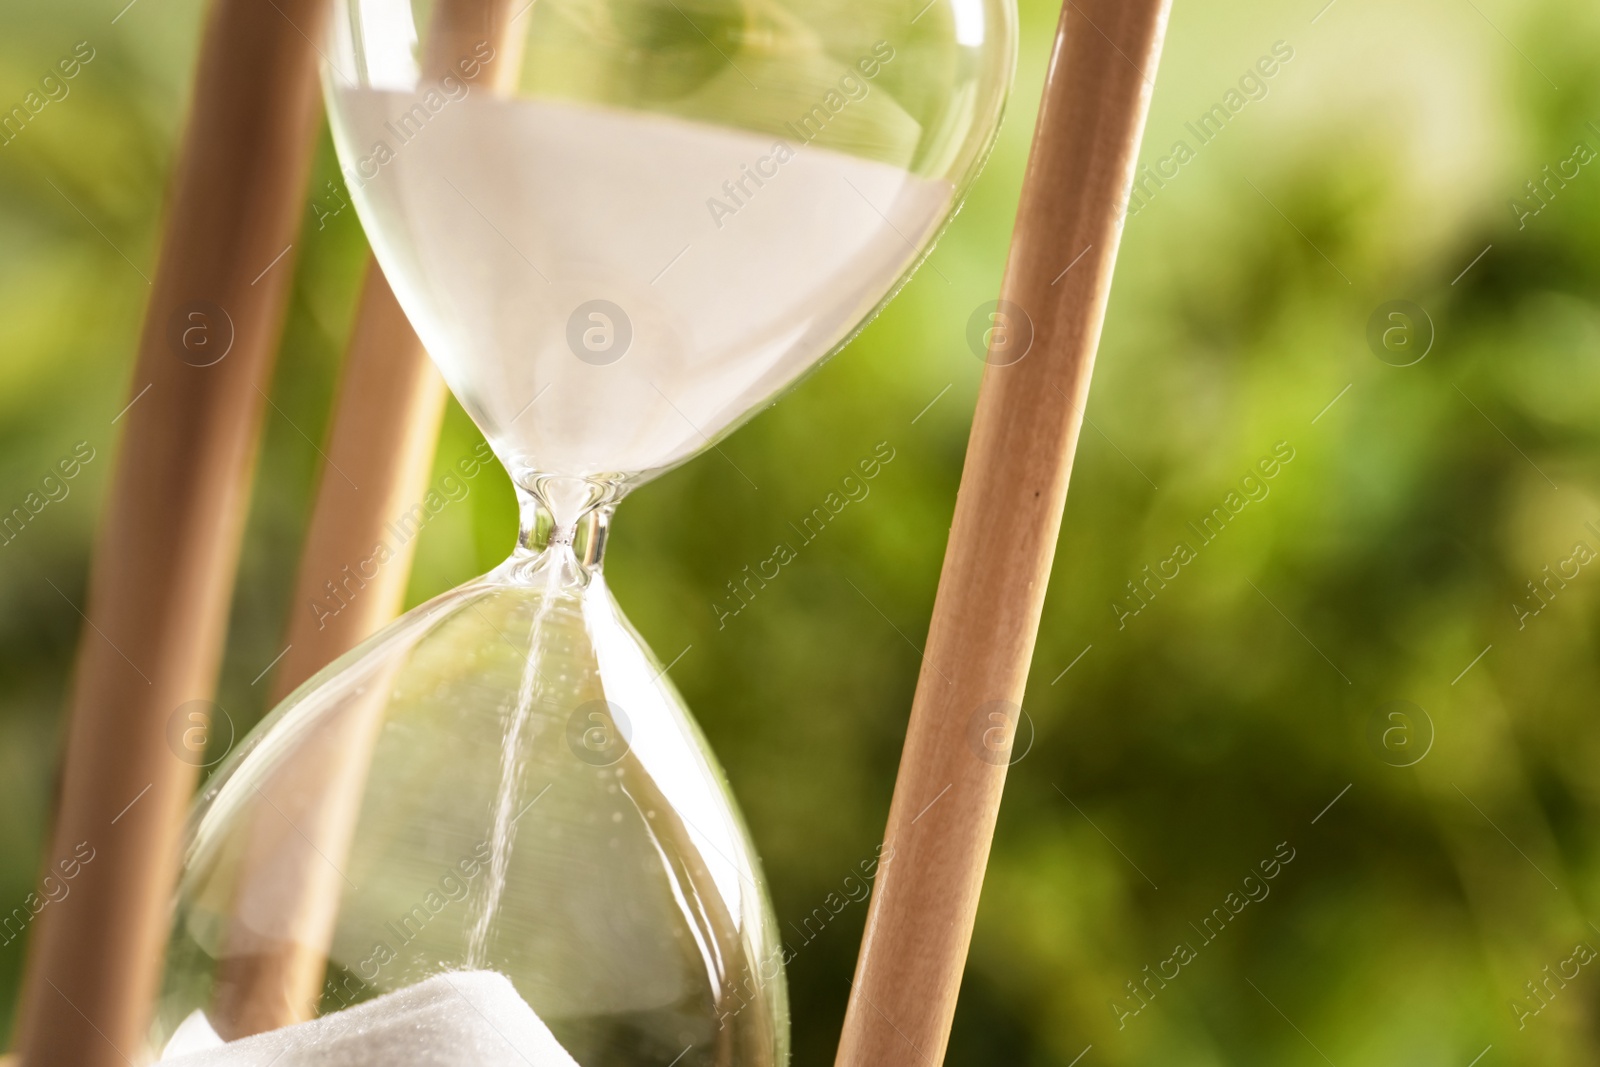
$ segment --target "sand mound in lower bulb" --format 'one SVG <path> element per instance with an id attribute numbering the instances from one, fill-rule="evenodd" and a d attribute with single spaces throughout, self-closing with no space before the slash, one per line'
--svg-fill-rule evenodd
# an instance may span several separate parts
<path id="1" fill-rule="evenodd" d="M 489 970 L 444 974 L 325 1017 L 231 1042 L 223 1042 L 198 1011 L 184 1022 L 168 1045 L 160 1063 L 183 1067 L 325 1067 L 579 1067 L 504 975 Z"/>

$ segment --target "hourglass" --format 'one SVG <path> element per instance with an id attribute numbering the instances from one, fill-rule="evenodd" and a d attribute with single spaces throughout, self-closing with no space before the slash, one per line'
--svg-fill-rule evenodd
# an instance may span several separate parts
<path id="1" fill-rule="evenodd" d="M 388 280 L 450 386 L 515 482 L 522 513 L 515 551 L 496 569 L 411 611 L 307 682 L 273 712 L 210 781 L 193 814 L 153 1042 L 163 1063 L 298 1063 L 781 1066 L 789 1054 L 784 959 L 759 866 L 721 770 L 662 668 L 621 614 L 600 569 L 613 509 L 628 490 L 708 447 L 849 338 L 925 255 L 992 142 L 1015 51 L 1012 0 L 516 0 L 337 0 L 324 73 L 334 138 L 347 186 Z"/>

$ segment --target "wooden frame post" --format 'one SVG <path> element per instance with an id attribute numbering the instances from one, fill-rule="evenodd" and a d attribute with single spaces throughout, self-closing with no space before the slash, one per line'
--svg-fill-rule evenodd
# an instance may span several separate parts
<path id="1" fill-rule="evenodd" d="M 945 558 L 837 1059 L 837 1067 L 925 1067 L 943 1061 L 1053 557 L 1115 260 L 1125 203 L 1150 98 L 1169 0 L 1064 0 L 1004 280 L 988 364 L 985 369 Z"/>
<path id="2" fill-rule="evenodd" d="M 422 504 L 448 392 L 374 258 L 370 256 L 332 416 L 324 464 L 290 605 L 286 652 L 272 684 L 274 704 L 400 613 L 417 539 L 396 543 L 388 527 Z M 276 889 L 270 900 L 235 901 L 217 970 L 211 1018 L 221 1035 L 232 1039 L 299 1022 L 316 1014 L 343 885 L 328 859 L 348 853 L 385 704 L 381 691 L 322 728 L 322 739 L 296 765 L 281 772 L 282 794 L 249 833 L 243 881 L 261 877 Z M 513 15 L 521 0 L 437 0 L 428 31 L 424 72 L 431 79 L 445 76 L 487 44 L 493 48 L 475 92 L 513 96 L 521 70 L 522 45 Z M 381 543 L 388 551 L 375 575 L 361 569 Z M 331 588 L 351 597 L 336 613 L 327 611 Z M 354 573 L 360 590 L 348 589 Z M 236 912 L 250 908 L 249 922 Z"/>
<path id="3" fill-rule="evenodd" d="M 70 898 L 41 911 L 33 926 L 16 1043 L 24 1067 L 121 1067 L 140 1058 L 161 968 L 183 815 L 196 782 L 196 762 L 168 740 L 174 716 L 188 726 L 184 705 L 212 696 L 223 644 L 269 373 L 280 337 L 320 105 L 315 47 L 324 23 L 324 0 L 215 0 L 207 18 L 190 117 L 172 182 L 162 247 L 130 388 L 131 400 L 94 553 L 73 685 L 61 792 L 45 863 L 81 862 Z"/>
<path id="4" fill-rule="evenodd" d="M 375 544 L 388 540 L 385 528 L 425 494 L 448 392 L 374 258 L 369 254 L 354 326 L 330 423 L 327 452 L 297 573 L 286 636 L 288 649 L 273 678 L 271 696 L 274 705 L 323 667 L 370 636 L 400 613 L 416 542 L 391 545 L 389 560 L 375 578 L 362 575 L 361 595 L 334 616 L 320 616 L 310 605 L 328 600 L 327 583 L 340 584 L 344 569 L 372 555 Z M 513 33 L 511 0 L 438 0 L 429 30 L 426 66 L 429 76 L 444 76 L 486 42 L 495 48 L 479 90 L 500 96 L 513 93 L 521 68 L 522 40 Z"/>
<path id="5" fill-rule="evenodd" d="M 373 576 L 361 575 L 361 593 L 335 613 L 318 613 L 312 606 L 332 601 L 326 586 L 348 581 L 347 572 L 372 556 L 375 544 L 393 540 L 383 528 L 424 496 L 448 392 L 395 298 L 379 266 L 369 255 L 355 322 L 331 418 L 324 463 L 297 572 L 285 636 L 287 649 L 271 681 L 270 700 L 274 706 L 311 676 L 393 619 L 402 607 L 416 541 L 393 545 L 387 563 Z"/>

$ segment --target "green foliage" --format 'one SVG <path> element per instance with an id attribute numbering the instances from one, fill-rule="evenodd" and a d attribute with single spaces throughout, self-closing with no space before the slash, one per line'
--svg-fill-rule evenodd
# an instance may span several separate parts
<path id="1" fill-rule="evenodd" d="M 1382 5 L 1340 0 L 1330 8 L 1178 3 L 1156 87 L 1144 162 L 1186 137 L 1196 152 L 1129 220 L 1028 694 L 1027 753 L 1012 769 L 948 1062 L 964 1064 L 1469 1064 L 1593 1064 L 1599 980 L 1589 967 L 1536 1002 L 1525 986 L 1600 939 L 1600 791 L 1596 791 L 1599 575 L 1590 567 L 1531 592 L 1600 527 L 1600 168 L 1586 165 L 1533 216 L 1526 186 L 1584 142 L 1600 151 L 1599 21 L 1591 4 Z M 727 767 L 761 850 L 790 946 L 797 1066 L 830 1063 L 865 909 L 854 903 L 810 942 L 793 927 L 877 847 L 949 524 L 981 364 L 965 347 L 967 316 L 997 290 L 1054 18 L 1051 4 L 1027 0 L 1017 90 L 998 148 L 963 212 L 914 282 L 841 356 L 715 450 L 637 492 L 619 512 L 607 571 L 630 616 L 675 677 Z M 128 379 L 195 42 L 198 6 L 139 3 L 112 25 L 105 4 L 6 5 L 0 103 L 20 98 L 77 40 L 91 40 L 98 57 L 0 156 L 0 506 L 11 508 L 80 440 L 97 450 L 65 496 L 0 552 L 0 903 L 21 902 L 39 872 L 91 536 L 117 443 L 115 417 L 139 387 Z M 242 729 L 264 712 L 259 673 L 280 650 L 291 580 L 365 245 L 349 211 L 320 226 L 309 210 L 257 476 L 219 699 Z M 515 511 L 506 485 L 486 473 L 424 533 L 409 598 L 415 603 L 495 563 L 511 545 Z M 896 458 L 748 607 L 719 626 L 715 602 L 881 441 Z M 1400 298 L 1425 307 L 1436 335 L 1426 359 L 1405 368 L 1379 361 L 1365 341 L 1373 310 Z M 1280 39 L 1295 50 L 1267 89 L 1204 146 L 1185 129 Z M 1283 841 L 1295 852 L 1260 899 L 1234 910 L 1225 902 Z M 479 439 L 455 409 L 439 446 L 439 473 Z M 1196 957 L 1139 1002 L 1130 990 L 1182 944 Z M 1280 441 L 1293 452 L 1256 498 L 1240 485 Z M 1248 500 L 1209 541 L 1192 528 L 1233 493 Z M 0 997 L 14 998 L 24 945 L 0 945 Z M 1175 577 L 1129 590 L 1181 543 L 1194 551 Z M 1379 707 L 1399 699 L 1426 710 L 1395 735 Z M 1233 916 L 1214 938 L 1197 929 L 1220 906 Z M 325 145 L 313 188 L 337 175 Z"/>

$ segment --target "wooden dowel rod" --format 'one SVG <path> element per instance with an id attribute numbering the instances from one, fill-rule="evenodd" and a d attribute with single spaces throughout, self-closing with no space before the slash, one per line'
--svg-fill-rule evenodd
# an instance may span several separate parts
<path id="1" fill-rule="evenodd" d="M 394 536 L 387 528 L 423 500 L 448 392 L 375 260 L 370 257 L 332 418 L 327 453 L 296 578 L 286 637 L 287 650 L 273 680 L 272 704 L 396 616 L 402 604 L 416 542 Z M 428 32 L 426 68 L 430 76 L 461 75 L 456 65 L 473 58 L 485 42 L 495 49 L 470 91 L 504 95 L 513 91 L 520 72 L 522 39 L 510 22 L 511 0 L 439 0 Z M 387 556 L 374 578 L 362 564 L 377 555 Z M 343 599 L 329 595 L 329 582 Z"/>
<path id="2" fill-rule="evenodd" d="M 400 539 L 386 529 L 424 498 L 448 391 L 399 306 L 379 266 L 369 258 L 355 323 L 331 420 L 327 452 L 298 569 L 285 639 L 288 648 L 274 676 L 270 703 L 276 704 L 312 675 L 395 617 L 402 605 L 417 538 Z"/>
<path id="3" fill-rule="evenodd" d="M 370 259 L 332 418 L 326 457 L 295 585 L 286 638 L 288 647 L 273 683 L 274 703 L 394 618 L 402 606 L 447 391 L 375 260 Z M 297 1022 L 316 1014 L 343 882 L 329 860 L 347 854 L 385 705 L 386 684 L 320 727 L 318 737 L 302 758 L 277 773 L 265 788 L 276 795 L 261 824 L 251 826 L 211 1005 L 212 1023 L 225 1038 L 237 1038 Z M 427 35 L 424 70 L 427 77 L 462 76 L 459 65 L 471 61 L 470 92 L 509 95 L 519 80 L 524 23 L 513 23 L 514 0 L 438 0 Z M 479 64 L 486 43 L 493 56 Z"/>
<path id="4" fill-rule="evenodd" d="M 1023 187 L 990 356 L 983 376 L 957 503 L 888 821 L 883 851 L 836 1062 L 839 1067 L 928 1067 L 944 1057 L 1064 506 L 1068 480 L 1112 277 L 1126 189 L 1131 179 L 1165 26 L 1168 0 L 1067 0 L 1063 7 Z"/>
<path id="5" fill-rule="evenodd" d="M 141 338 L 116 466 L 95 547 L 73 684 L 61 798 L 44 862 L 51 866 L 93 852 L 77 873 L 70 897 L 42 911 L 34 922 L 19 1017 L 18 1049 L 25 1067 L 122 1067 L 141 1058 L 163 954 L 183 814 L 195 784 L 196 766 L 169 742 L 169 724 L 182 705 L 211 697 L 220 659 L 269 372 L 281 332 L 319 109 L 315 41 L 324 27 L 324 0 L 216 0 L 207 19 L 190 115 L 173 181 L 160 257 Z"/>

